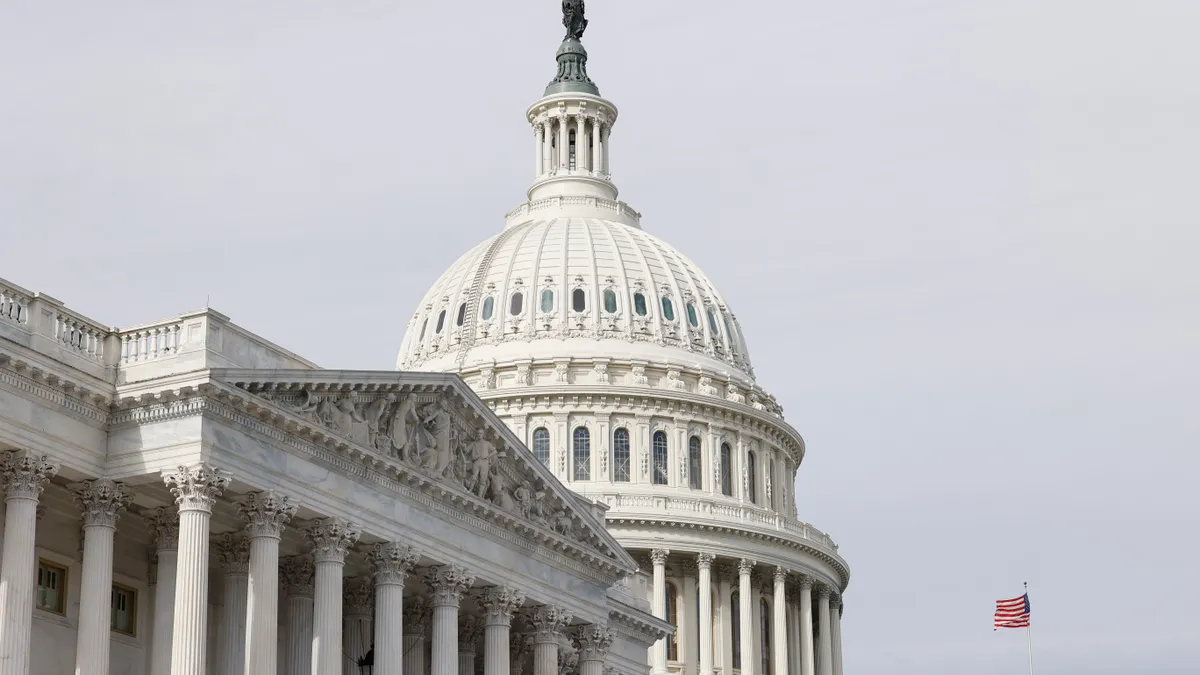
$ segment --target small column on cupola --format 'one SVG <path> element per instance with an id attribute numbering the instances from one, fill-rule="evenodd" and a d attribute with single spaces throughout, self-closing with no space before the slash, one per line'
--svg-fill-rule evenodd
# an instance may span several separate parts
<path id="1" fill-rule="evenodd" d="M 587 52 L 581 41 L 588 22 L 584 15 L 584 0 L 566 0 L 562 3 L 563 19 L 566 34 L 556 54 L 557 73 L 545 90 L 543 96 L 528 109 L 527 117 L 533 128 L 535 143 L 535 180 L 528 193 L 530 201 L 562 195 L 616 199 L 618 192 L 611 180 L 608 145 L 611 129 L 617 118 L 617 108 L 601 96 L 599 89 L 587 74 Z"/>

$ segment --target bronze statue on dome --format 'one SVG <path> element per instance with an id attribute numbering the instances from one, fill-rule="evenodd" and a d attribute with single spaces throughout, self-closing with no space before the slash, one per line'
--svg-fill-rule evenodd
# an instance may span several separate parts
<path id="1" fill-rule="evenodd" d="M 585 16 L 585 4 L 584 0 L 563 0 L 562 4 L 563 16 L 563 23 L 567 31 L 565 39 L 581 39 L 586 29 L 588 22 Z"/>

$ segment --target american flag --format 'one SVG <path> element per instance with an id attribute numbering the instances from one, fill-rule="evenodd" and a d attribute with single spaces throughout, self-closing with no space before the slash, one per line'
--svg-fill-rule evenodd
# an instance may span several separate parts
<path id="1" fill-rule="evenodd" d="M 1027 592 L 1021 596 L 1011 599 L 997 601 L 994 619 L 994 630 L 1001 628 L 1018 628 L 1030 626 L 1030 604 Z"/>

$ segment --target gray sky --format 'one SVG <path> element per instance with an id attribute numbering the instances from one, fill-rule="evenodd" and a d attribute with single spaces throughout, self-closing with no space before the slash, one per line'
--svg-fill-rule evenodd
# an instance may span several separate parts
<path id="1" fill-rule="evenodd" d="M 990 629 L 992 603 L 1031 583 L 1039 673 L 1175 675 L 1200 669 L 1197 559 L 1200 344 L 1199 204 L 1200 112 L 1200 4 L 1192 0 L 849 0 L 834 3 L 595 0 L 589 4 L 590 74 L 623 112 L 612 139 L 615 179 L 650 231 L 677 245 L 716 280 L 747 332 L 759 377 L 810 444 L 799 482 L 800 516 L 833 533 L 854 569 L 844 627 L 848 674 L 995 675 L 1025 672 L 1024 634 Z M 522 201 L 531 173 L 531 136 L 522 114 L 552 76 L 560 27 L 557 2 L 217 0 L 195 3 L 41 0 L 0 5 L 0 276 L 47 293 L 104 323 L 131 326 L 211 303 L 239 323 L 330 368 L 391 368 L 409 315 L 430 283 L 468 247 L 502 228 L 502 214 Z"/>

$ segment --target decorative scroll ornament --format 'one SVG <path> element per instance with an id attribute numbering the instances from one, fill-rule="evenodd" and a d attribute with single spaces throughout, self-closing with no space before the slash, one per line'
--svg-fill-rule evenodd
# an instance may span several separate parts
<path id="1" fill-rule="evenodd" d="M 249 557 L 250 553 L 249 540 L 242 535 L 227 533 L 219 537 L 215 546 L 218 562 L 225 574 L 249 574 Z"/>
<path id="2" fill-rule="evenodd" d="M 150 512 L 141 514 L 148 530 L 151 532 L 153 541 L 158 551 L 173 551 L 178 549 L 179 535 L 179 520 L 177 511 L 173 508 L 165 507 L 159 507 Z"/>
<path id="3" fill-rule="evenodd" d="M 343 563 L 349 548 L 357 542 L 360 535 L 358 528 L 339 518 L 328 518 L 318 522 L 304 531 L 305 536 L 313 547 L 313 555 L 315 563 L 330 562 Z"/>
<path id="4" fill-rule="evenodd" d="M 47 456 L 37 456 L 17 449 L 4 454 L 0 461 L 0 477 L 4 482 L 9 498 L 39 499 L 46 483 L 58 473 L 59 465 L 49 460 Z"/>
<path id="5" fill-rule="evenodd" d="M 162 476 L 164 481 L 176 498 L 176 502 L 181 511 L 201 511 L 210 513 L 217 499 L 230 484 L 231 478 L 227 472 L 216 469 L 207 464 L 198 464 L 193 466 L 181 466 L 173 471 L 163 471 Z"/>
<path id="6" fill-rule="evenodd" d="M 369 562 L 374 575 L 376 585 L 404 585 L 407 576 L 420 557 L 411 547 L 396 543 L 377 543 L 370 552 L 368 556 Z"/>
<path id="7" fill-rule="evenodd" d="M 587 625 L 581 627 L 575 631 L 572 637 L 579 654 L 579 661 L 601 661 L 605 659 L 615 637 L 613 631 L 605 626 Z"/>
<path id="8" fill-rule="evenodd" d="M 246 531 L 250 537 L 270 537 L 279 538 L 283 528 L 296 514 L 298 507 L 292 503 L 288 497 L 279 495 L 272 490 L 261 492 L 252 492 L 246 495 L 245 499 L 237 504 L 237 512 L 247 522 Z"/>
<path id="9" fill-rule="evenodd" d="M 528 617 L 530 624 L 534 627 L 535 641 L 541 643 L 553 642 L 557 643 L 565 628 L 571 621 L 573 617 L 566 609 L 557 606 L 545 605 L 534 610 Z"/>
<path id="10" fill-rule="evenodd" d="M 84 482 L 74 493 L 74 499 L 81 509 L 84 527 L 99 526 L 114 528 L 121 514 L 132 500 L 133 494 L 124 485 L 108 479 L 99 479 Z"/>
<path id="11" fill-rule="evenodd" d="M 509 626 L 514 613 L 525 603 L 525 595 L 522 591 L 508 587 L 491 587 L 482 593 L 479 601 L 485 611 L 487 625 L 494 625 Z"/>
<path id="12" fill-rule="evenodd" d="M 371 617 L 373 613 L 374 601 L 374 588 L 370 576 L 365 576 L 349 581 L 344 591 L 345 617 Z"/>
<path id="13" fill-rule="evenodd" d="M 315 567 L 311 558 L 307 556 L 291 556 L 282 559 L 280 569 L 280 579 L 288 594 L 294 597 L 312 597 L 314 593 L 314 577 Z"/>
<path id="14" fill-rule="evenodd" d="M 434 568 L 425 576 L 424 582 L 431 590 L 431 603 L 433 607 L 444 606 L 458 607 L 463 595 L 475 581 L 475 576 L 458 566 L 448 565 Z"/>

